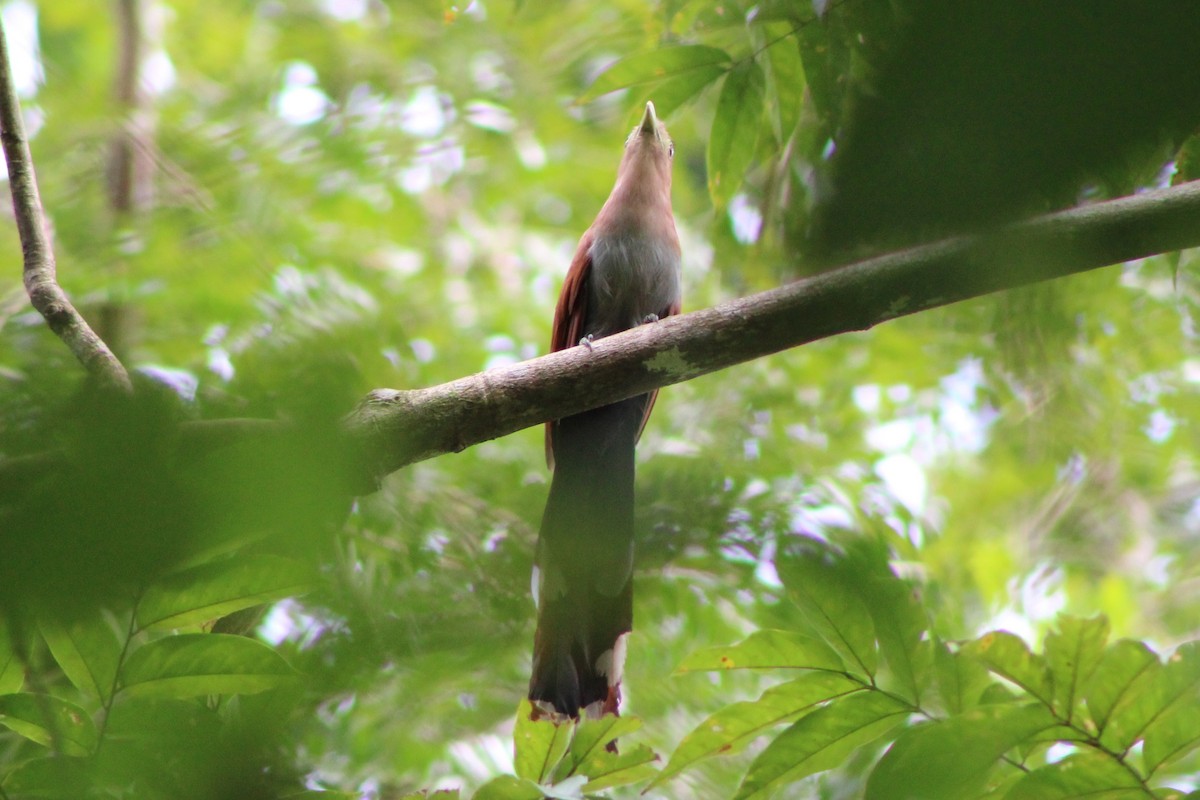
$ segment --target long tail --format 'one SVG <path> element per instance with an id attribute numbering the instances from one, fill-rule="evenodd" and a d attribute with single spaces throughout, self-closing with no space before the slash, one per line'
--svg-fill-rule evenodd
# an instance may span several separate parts
<path id="1" fill-rule="evenodd" d="M 642 396 L 557 421 L 554 433 L 555 470 L 540 530 L 537 551 L 536 593 L 538 613 L 529 696 L 537 707 L 576 717 L 586 708 L 590 717 L 617 712 L 625 653 L 625 638 L 632 628 L 633 523 L 634 511 L 634 449 L 648 396 Z"/>

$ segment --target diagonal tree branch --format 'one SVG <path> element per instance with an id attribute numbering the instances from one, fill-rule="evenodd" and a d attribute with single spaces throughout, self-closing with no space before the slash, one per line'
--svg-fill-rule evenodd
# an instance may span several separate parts
<path id="1" fill-rule="evenodd" d="M 591 348 L 577 347 L 421 390 L 375 389 L 342 422 L 341 447 L 348 473 L 340 476 L 345 492 L 368 494 L 382 477 L 409 464 L 506 435 L 537 424 L 699 376 L 815 340 L 866 329 L 895 318 L 974 297 L 1162 253 L 1200 246 L 1200 183 L 1196 182 L 1039 217 L 982 235 L 949 240 L 857 262 L 796 283 L 662 321 L 596 341 Z M 189 462 L 233 446 L 268 452 L 272 444 L 303 433 L 290 424 L 267 419 L 224 419 L 182 423 L 175 448 Z M 53 452 L 0 462 L 0 499 L 17 496 L 40 476 L 62 467 L 63 454 Z M 266 458 L 262 469 L 274 469 Z"/>
<path id="2" fill-rule="evenodd" d="M 12 74 L 6 35 L 0 25 L 0 139 L 7 165 L 14 210 L 23 252 L 24 284 L 33 306 L 45 319 L 51 329 L 66 345 L 92 376 L 105 386 L 130 391 L 130 379 L 124 367 L 100 337 L 96 334 L 71 303 L 57 282 L 55 262 Z"/>
<path id="3" fill-rule="evenodd" d="M 370 474 L 379 477 L 412 462 L 465 448 L 534 425 L 686 380 L 802 344 L 846 332 L 866 330 L 882 322 L 962 300 L 1156 254 L 1200 246 L 1200 181 L 1043 216 L 981 235 L 948 240 L 851 264 L 799 282 L 598 340 L 591 348 L 578 347 L 429 388 L 409 391 L 375 390 L 347 420 L 347 427 Z"/>

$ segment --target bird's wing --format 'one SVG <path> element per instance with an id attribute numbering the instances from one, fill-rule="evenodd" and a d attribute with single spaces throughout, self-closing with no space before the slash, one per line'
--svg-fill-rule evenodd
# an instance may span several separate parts
<path id="1" fill-rule="evenodd" d="M 592 266 L 591 254 L 592 235 L 590 229 L 581 239 L 575 255 L 569 267 L 555 310 L 551 342 L 551 353 L 578 345 L 584 334 L 587 303 L 586 291 Z"/>
<path id="2" fill-rule="evenodd" d="M 590 253 L 593 235 L 590 228 L 581 238 L 574 257 L 570 265 L 556 307 L 553 322 L 550 351 L 554 352 L 578 345 L 584 336 L 587 301 L 586 293 L 592 262 Z M 553 432 L 554 422 L 547 422 L 545 444 L 547 463 L 552 469 L 554 464 L 553 449 Z"/>

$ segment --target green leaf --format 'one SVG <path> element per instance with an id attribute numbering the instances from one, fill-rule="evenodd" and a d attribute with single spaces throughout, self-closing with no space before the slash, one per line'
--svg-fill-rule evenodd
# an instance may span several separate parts
<path id="1" fill-rule="evenodd" d="M 792 720 L 823 702 L 863 689 L 863 684 L 838 673 L 815 672 L 769 689 L 757 700 L 734 703 L 718 711 L 685 736 L 662 771 L 650 785 L 658 785 L 700 760 L 714 755 L 735 753 L 772 727 Z"/>
<path id="2" fill-rule="evenodd" d="M 987 670 L 978 659 L 966 655 L 961 652 L 951 650 L 944 642 L 937 641 L 934 648 L 934 664 L 938 685 L 939 694 L 946 710 L 953 714 L 959 714 L 978 705 L 983 692 L 991 683 Z"/>
<path id="3" fill-rule="evenodd" d="M 296 674 L 283 658 L 267 645 L 245 637 L 219 634 L 184 634 L 168 637 L 148 644 L 131 653 L 120 674 L 120 691 L 132 696 L 163 696 L 179 698 L 221 694 L 251 694 L 277 687 L 295 678 Z"/>
<path id="4" fill-rule="evenodd" d="M 87 796 L 90 786 L 88 771 L 89 762 L 81 758 L 56 755 L 48 757 L 32 759 L 21 764 L 6 775 L 3 784 L 6 795 L 11 798 L 53 798 L 57 800 L 80 798 Z"/>
<path id="5" fill-rule="evenodd" d="M 789 139 L 799 122 L 806 82 L 798 39 L 792 35 L 782 35 L 791 29 L 790 24 L 772 23 L 764 26 L 768 40 L 777 40 L 766 50 L 770 71 L 770 91 L 767 97 L 767 106 L 770 111 L 780 145 Z"/>
<path id="6" fill-rule="evenodd" d="M 658 117 L 665 118 L 725 75 L 729 68 L 724 63 L 701 66 L 657 83 L 649 84 L 642 96 L 644 100 L 654 101 Z M 635 107 L 639 119 L 645 102 Z"/>
<path id="7" fill-rule="evenodd" d="M 1194 693 L 1186 702 L 1180 702 L 1175 704 L 1146 728 L 1144 734 L 1143 762 L 1147 773 L 1152 774 L 1166 763 L 1178 760 L 1192 752 L 1200 745 L 1200 703 Z"/>
<path id="8" fill-rule="evenodd" d="M 1142 642 L 1131 640 L 1119 640 L 1108 647 L 1084 689 L 1084 698 L 1092 721 L 1093 733 L 1104 733 L 1107 729 L 1110 717 L 1115 707 L 1147 674 L 1159 671 L 1162 666 L 1156 654 Z"/>
<path id="9" fill-rule="evenodd" d="M 305 593 L 312 588 L 314 577 L 308 566 L 291 559 L 270 555 L 248 555 L 207 564 L 165 576 L 147 589 L 138 605 L 137 620 L 141 629 L 164 630 L 192 627 L 246 608 Z"/>
<path id="10" fill-rule="evenodd" d="M 767 798 L 778 787 L 837 765 L 855 749 L 874 740 L 900 724 L 913 710 L 910 706 L 879 692 L 862 692 L 842 698 L 801 718 L 767 746 L 751 765 L 736 795 L 736 800 Z"/>
<path id="11" fill-rule="evenodd" d="M 72 684 L 86 694 L 106 702 L 112 693 L 122 649 L 122 643 L 113 627 L 100 611 L 92 615 L 62 622 L 48 616 L 41 621 L 40 628 L 43 637 L 53 656 Z"/>
<path id="12" fill-rule="evenodd" d="M 1134 775 L 1113 757 L 1088 748 L 1068 756 L 1062 760 L 1034 770 L 1021 778 L 1005 795 L 1005 800 L 1066 800 L 1070 798 L 1102 798 L 1106 800 L 1145 800 L 1147 794 Z"/>
<path id="13" fill-rule="evenodd" d="M 559 785 L 571 778 L 587 776 L 585 791 L 591 792 L 645 780 L 656 772 L 652 764 L 658 760 L 657 754 L 645 746 L 625 747 L 619 754 L 607 751 L 608 744 L 641 728 L 642 722 L 638 717 L 621 717 L 607 715 L 596 719 L 584 718 L 573 724 L 574 731 L 565 757 L 555 757 L 553 749 L 547 761 L 557 760 L 557 769 L 551 763 L 544 775 L 553 775 L 552 784 Z M 566 730 L 573 726 L 564 723 L 559 729 Z M 547 783 L 547 777 L 542 777 L 538 782 Z M 530 769 L 523 765 L 520 769 Z"/>
<path id="14" fill-rule="evenodd" d="M 1200 642 L 1192 642 L 1179 647 L 1160 669 L 1144 670 L 1115 705 L 1109 723 L 1101 738 L 1103 744 L 1122 751 L 1139 739 L 1151 724 L 1178 705 L 1194 703 L 1200 684 Z M 1164 758 L 1171 747 L 1169 736 L 1162 746 L 1156 745 L 1156 755 Z"/>
<path id="15" fill-rule="evenodd" d="M 677 674 L 701 671 L 744 669 L 809 669 L 842 672 L 846 669 L 843 660 L 822 639 L 799 632 L 780 630 L 759 630 L 738 644 L 706 648 L 689 654 L 676 670 Z"/>
<path id="16" fill-rule="evenodd" d="M 964 651 L 980 660 L 991 671 L 1015 683 L 1035 698 L 1052 707 L 1054 698 L 1053 681 L 1048 665 L 1042 657 L 1031 652 L 1023 640 L 1007 631 L 993 631 L 966 645 Z"/>
<path id="17" fill-rule="evenodd" d="M 220 722 L 213 709 L 192 699 L 177 699 L 152 695 L 143 697 L 122 696 L 115 702 L 109 712 L 106 724 L 106 733 L 127 739 L 152 738 L 161 736 L 163 731 L 174 730 L 193 730 L 197 736 L 208 737 L 216 736 Z"/>
<path id="18" fill-rule="evenodd" d="M 790 598 L 799 606 L 806 620 L 827 643 L 844 656 L 849 663 L 866 675 L 873 676 L 877 665 L 877 655 L 873 622 L 860 594 L 843 573 L 818 554 L 793 557 L 782 557 L 776 565 Z"/>
<path id="19" fill-rule="evenodd" d="M 1032 745 L 1037 744 L 1070 743 L 1086 743 L 1091 741 L 1091 736 L 1075 727 L 1063 725 L 1060 723 L 1036 733 L 1029 738 L 1027 745 L 1022 745 L 1025 755 L 1034 751 Z"/>
<path id="20" fill-rule="evenodd" d="M 845 30 L 836 17 L 829 20 L 832 25 L 807 25 L 800 28 L 797 33 L 798 44 L 805 73 L 807 87 L 817 113 L 825 123 L 825 128 L 832 130 L 838 126 L 844 106 L 844 98 L 847 88 L 851 54 L 842 36 Z"/>
<path id="21" fill-rule="evenodd" d="M 587 793 L 603 791 L 614 787 L 630 785 L 647 779 L 656 774 L 655 764 L 660 758 L 648 747 L 640 744 L 629 748 L 622 748 L 621 752 L 615 753 L 602 749 L 594 753 L 578 770 L 578 774 L 587 776 L 588 780 L 581 789 Z"/>
<path id="22" fill-rule="evenodd" d="M 761 67 L 752 59 L 736 65 L 726 76 L 718 101 L 707 150 L 707 169 L 709 194 L 715 206 L 721 209 L 737 191 L 754 157 L 763 111 L 764 77 Z"/>
<path id="23" fill-rule="evenodd" d="M 912 700 L 919 704 L 931 661 L 931 651 L 922 645 L 922 639 L 928 625 L 924 610 L 918 601 L 915 587 L 891 574 L 885 562 L 873 564 L 878 571 L 864 574 L 860 584 L 860 593 L 871 617 L 880 652 Z"/>
<path id="24" fill-rule="evenodd" d="M 586 767 L 592 760 L 605 753 L 607 745 L 617 739 L 639 730 L 642 726 L 641 718 L 631 716 L 619 717 L 611 714 L 595 719 L 583 718 L 574 725 L 574 731 L 570 741 L 569 749 L 554 772 L 556 782 L 576 774 L 592 775 Z"/>
<path id="25" fill-rule="evenodd" d="M 955 800 L 976 795 L 989 773 L 1003 755 L 1038 732 L 1055 726 L 1057 722 L 1044 705 L 1031 704 L 1023 706 L 988 707 L 975 709 L 950 720 L 923 723 L 902 732 L 873 770 L 867 782 L 865 800 Z"/>
<path id="26" fill-rule="evenodd" d="M 0 619 L 0 694 L 9 694 L 19 692 L 24 684 L 24 665 L 18 658 L 12 644 L 10 631 L 4 621 Z"/>
<path id="27" fill-rule="evenodd" d="M 93 751 L 98 741 L 96 729 L 89 715 L 80 707 L 56 697 L 42 694 L 19 693 L 0 695 L 0 724 L 21 735 L 43 746 L 60 748 L 62 753 L 69 756 L 86 756 Z"/>
<path id="28" fill-rule="evenodd" d="M 610 92 L 620 89 L 682 76 L 692 72 L 708 72 L 715 66 L 728 65 L 732 59 L 724 50 L 702 45 L 677 45 L 659 48 L 648 52 L 634 54 L 617 61 L 600 74 L 579 99 L 578 103 L 585 103 Z"/>
<path id="29" fill-rule="evenodd" d="M 571 743 L 575 729 L 575 723 L 571 721 L 557 723 L 548 719 L 532 720 L 532 704 L 526 698 L 518 707 L 514 732 L 514 765 L 517 776 L 539 784 L 547 780 L 566 753 Z"/>
<path id="30" fill-rule="evenodd" d="M 473 800 L 544 800 L 544 793 L 539 785 L 529 780 L 508 775 L 502 775 L 491 780 L 478 789 L 473 796 Z"/>
<path id="31" fill-rule="evenodd" d="M 1057 628 L 1046 637 L 1043 649 L 1053 680 L 1055 708 L 1060 717 L 1069 723 L 1074 720 L 1075 707 L 1081 700 L 1083 689 L 1102 657 L 1109 632 L 1108 620 L 1102 616 L 1084 619 L 1062 615 L 1057 622 Z"/>

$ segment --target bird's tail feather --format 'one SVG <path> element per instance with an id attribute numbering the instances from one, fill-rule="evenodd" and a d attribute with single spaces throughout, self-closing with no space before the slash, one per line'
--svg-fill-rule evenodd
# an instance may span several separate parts
<path id="1" fill-rule="evenodd" d="M 554 433 L 555 470 L 539 536 L 537 555 L 538 618 L 529 695 L 536 707 L 575 717 L 585 708 L 590 716 L 618 712 L 626 636 L 632 628 L 633 524 L 634 500 L 634 448 L 648 396 L 642 396 L 557 421 Z"/>

